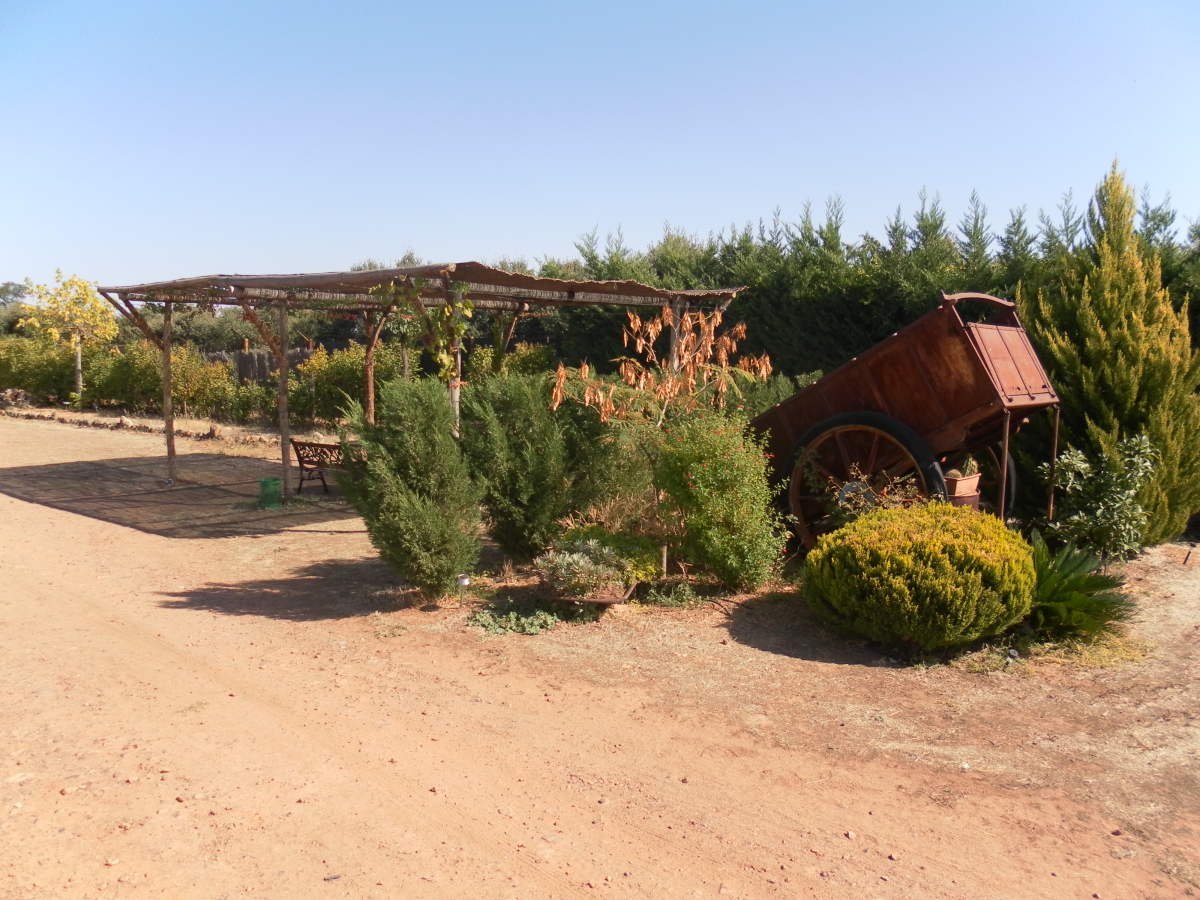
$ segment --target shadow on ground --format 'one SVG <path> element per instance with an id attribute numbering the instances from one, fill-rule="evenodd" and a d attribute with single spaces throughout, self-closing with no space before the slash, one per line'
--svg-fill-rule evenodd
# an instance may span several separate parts
<path id="1" fill-rule="evenodd" d="M 31 502 L 155 534 L 175 538 L 207 538 L 276 533 L 294 528 L 354 519 L 355 514 L 333 487 L 328 495 L 309 486 L 301 502 L 282 510 L 262 510 L 256 506 L 261 478 L 281 477 L 281 464 L 258 459 L 210 454 L 183 454 L 177 457 L 179 478 L 173 486 L 164 483 L 165 460 L 152 456 L 5 468 L 0 469 L 0 492 L 21 500 Z M 359 524 L 346 521 L 338 530 L 363 530 Z"/>
<path id="2" fill-rule="evenodd" d="M 389 612 L 422 602 L 418 593 L 397 578 L 381 560 L 372 558 L 355 560 L 328 560 L 312 563 L 292 571 L 286 575 L 232 584 L 213 583 L 189 590 L 163 593 L 164 600 L 159 604 L 163 608 L 201 610 L 237 616 L 256 616 L 293 621 L 311 621 L 348 618 L 376 611 Z"/>
<path id="3" fill-rule="evenodd" d="M 817 662 L 847 665 L 883 665 L 884 652 L 876 647 L 831 633 L 823 628 L 805 603 L 796 593 L 760 595 L 727 609 L 727 626 L 730 636 L 739 643 L 767 652 Z"/>

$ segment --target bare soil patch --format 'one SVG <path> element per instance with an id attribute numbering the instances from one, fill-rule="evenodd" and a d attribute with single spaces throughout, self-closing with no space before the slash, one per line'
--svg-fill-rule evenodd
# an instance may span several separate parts
<path id="1" fill-rule="evenodd" d="M 161 437 L 0 417 L 0 897 L 155 895 L 173 897 L 667 897 L 1164 898 L 1196 895 L 1200 860 L 1196 675 L 1200 644 L 1200 559 L 1170 545 L 1152 551 L 1126 568 L 1140 603 L 1127 662 L 1092 668 L 1055 653 L 1004 667 L 899 666 L 873 648 L 826 635 L 788 591 L 688 610 L 634 608 L 535 636 L 490 636 L 465 624 L 474 600 L 422 609 L 375 557 L 357 518 L 306 521 L 309 510 L 287 511 L 267 525 L 181 537 L 69 503 L 80 464 L 152 473 Z M 155 490 L 179 528 L 216 510 L 179 489 Z M 53 496 L 33 493 L 18 470 L 58 465 Z M 111 504 L 142 502 L 133 484 L 112 492 Z M 213 454 L 213 442 L 182 441 L 181 453 Z M 211 459 L 197 485 L 223 477 L 221 459 Z M 93 503 L 97 489 L 84 477 L 78 496 Z"/>

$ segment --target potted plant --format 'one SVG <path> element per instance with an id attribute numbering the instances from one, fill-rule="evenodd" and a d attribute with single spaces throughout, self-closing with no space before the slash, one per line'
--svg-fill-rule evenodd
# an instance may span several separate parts
<path id="1" fill-rule="evenodd" d="M 947 488 L 947 494 L 952 506 L 969 506 L 975 509 L 979 509 L 979 483 L 981 476 L 977 463 L 971 455 L 967 455 L 958 468 L 948 470 L 944 476 Z"/>

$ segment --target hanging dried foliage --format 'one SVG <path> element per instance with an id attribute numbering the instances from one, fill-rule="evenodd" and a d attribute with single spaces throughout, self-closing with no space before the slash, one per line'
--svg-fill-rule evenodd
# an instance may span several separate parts
<path id="1" fill-rule="evenodd" d="M 772 371 L 768 355 L 743 357 L 732 364 L 740 341 L 746 337 L 744 322 L 719 333 L 723 318 L 721 310 L 676 312 L 664 307 L 658 316 L 645 319 L 633 312 L 627 313 L 628 323 L 623 332 L 623 343 L 642 358 L 618 357 L 620 385 L 595 375 L 585 361 L 574 374 L 560 363 L 553 392 L 554 409 L 567 397 L 599 411 L 602 421 L 636 415 L 660 425 L 673 414 L 684 413 L 706 406 L 724 408 L 730 391 L 740 397 L 737 381 L 765 381 Z M 670 329 L 675 337 L 664 360 L 655 349 L 656 341 Z"/>

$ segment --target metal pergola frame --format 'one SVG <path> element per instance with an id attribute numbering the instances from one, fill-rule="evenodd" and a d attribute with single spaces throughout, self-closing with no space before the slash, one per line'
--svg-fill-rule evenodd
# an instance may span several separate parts
<path id="1" fill-rule="evenodd" d="M 239 306 L 277 360 L 280 449 L 283 466 L 283 496 L 286 502 L 291 492 L 291 453 L 288 414 L 288 310 L 307 309 L 364 314 L 366 337 L 367 420 L 374 421 L 374 355 L 382 331 L 397 307 L 396 302 L 371 290 L 391 285 L 410 288 L 421 313 L 468 298 L 477 309 L 511 313 L 514 318 L 534 307 L 615 305 L 629 307 L 672 308 L 676 324 L 683 313 L 709 305 L 724 310 L 744 287 L 705 290 L 668 290 L 630 281 L 593 281 L 546 278 L 506 271 L 475 262 L 464 262 L 357 271 L 285 275 L 215 275 L 144 284 L 98 288 L 100 294 L 123 316 L 135 324 L 162 352 L 164 434 L 166 441 L 168 483 L 177 481 L 170 357 L 173 306 Z M 457 413 L 462 383 L 461 347 L 455 339 L 450 349 L 455 359 L 455 372 L 449 383 L 450 399 Z M 163 326 L 161 338 L 147 323 L 137 304 L 151 302 L 163 305 Z M 274 335 L 258 312 L 272 308 L 278 313 L 278 325 Z M 679 336 L 674 328 L 671 333 L 672 345 Z"/>

